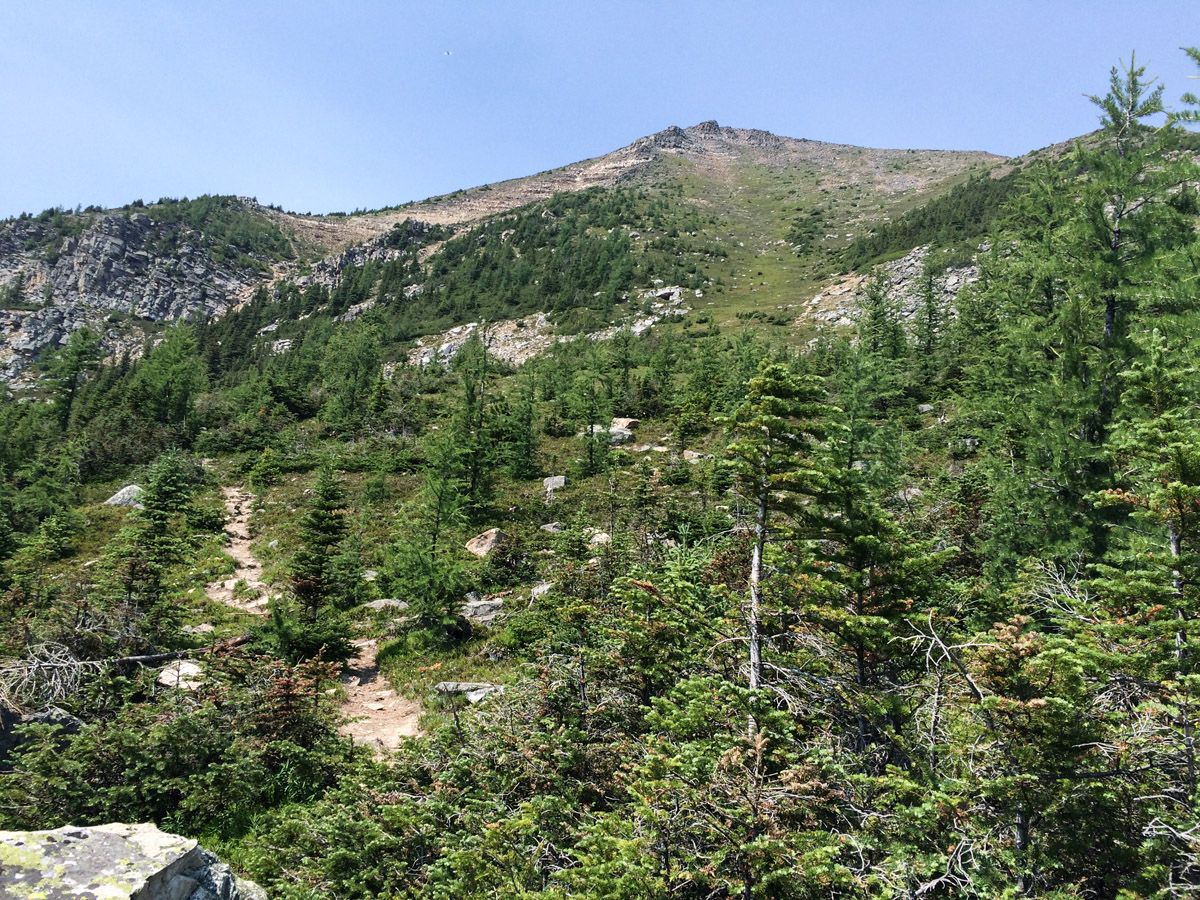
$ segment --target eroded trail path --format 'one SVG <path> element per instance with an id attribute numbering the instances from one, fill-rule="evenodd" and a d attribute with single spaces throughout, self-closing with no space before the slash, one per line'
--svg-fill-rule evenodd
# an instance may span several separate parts
<path id="1" fill-rule="evenodd" d="M 269 590 L 267 585 L 262 581 L 263 567 L 251 549 L 249 526 L 253 497 L 248 491 L 236 486 L 224 486 L 222 490 L 226 511 L 226 522 L 224 530 L 229 542 L 224 551 L 234 560 L 235 568 L 233 575 L 207 585 L 206 592 L 210 599 L 256 615 L 266 615 L 268 610 Z"/>
<path id="2" fill-rule="evenodd" d="M 402 739 L 419 735 L 420 704 L 398 695 L 380 674 L 377 659 L 378 646 L 375 639 L 364 638 L 353 641 L 358 653 L 350 662 L 342 680 L 347 696 L 342 710 L 350 720 L 340 728 L 341 732 L 359 744 L 370 746 L 379 751 L 389 751 L 398 747 Z"/>
<path id="3" fill-rule="evenodd" d="M 342 710 L 347 720 L 339 730 L 355 742 L 381 752 L 396 749 L 404 738 L 419 735 L 420 704 L 397 694 L 379 672 L 376 639 L 361 638 L 353 641 L 357 651 L 341 680 L 347 695 Z M 263 581 L 263 567 L 251 549 L 249 522 L 253 506 L 253 495 L 241 487 L 225 486 L 222 491 L 226 509 L 225 533 L 228 540 L 225 551 L 235 562 L 235 571 L 231 576 L 207 585 L 206 592 L 210 599 L 256 615 L 266 616 L 271 595 L 270 586 Z"/>

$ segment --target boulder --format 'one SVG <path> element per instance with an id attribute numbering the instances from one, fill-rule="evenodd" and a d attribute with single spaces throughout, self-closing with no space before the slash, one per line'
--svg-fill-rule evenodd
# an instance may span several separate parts
<path id="1" fill-rule="evenodd" d="M 631 429 L 622 427 L 607 428 L 601 425 L 594 425 L 576 435 L 581 438 L 593 437 L 599 439 L 607 439 L 608 443 L 612 445 L 626 444 L 633 439 L 633 433 Z"/>
<path id="2" fill-rule="evenodd" d="M 266 900 L 266 894 L 255 884 L 238 878 L 226 865 L 191 839 L 160 831 L 155 825 L 114 823 L 87 827 L 69 826 L 47 831 L 0 831 L 0 897 L 54 898 L 91 897 L 110 900 Z"/>
<path id="3" fill-rule="evenodd" d="M 598 530 L 590 530 L 588 537 L 588 546 L 595 547 L 607 545 L 611 542 L 611 536 L 606 532 Z"/>
<path id="4" fill-rule="evenodd" d="M 632 441 L 634 436 L 632 430 L 628 428 L 618 427 L 612 427 L 608 433 L 608 437 L 610 445 L 622 445 Z"/>
<path id="5" fill-rule="evenodd" d="M 507 540 L 507 536 L 500 528 L 492 528 L 476 536 L 466 543 L 465 547 L 467 551 L 478 557 L 483 558 L 487 556 L 498 547 L 504 544 Z"/>
<path id="6" fill-rule="evenodd" d="M 446 681 L 435 684 L 435 690 L 439 693 L 447 695 L 462 694 L 470 704 L 477 704 L 490 695 L 503 692 L 503 686 L 490 683 L 468 682 L 456 682 Z"/>
<path id="7" fill-rule="evenodd" d="M 365 603 L 363 607 L 376 611 L 380 611 L 389 609 L 404 610 L 409 607 L 409 603 L 398 599 L 390 598 L 381 598 Z"/>
<path id="8" fill-rule="evenodd" d="M 640 424 L 640 420 L 635 418 L 613 417 L 611 424 L 611 430 L 615 430 L 619 429 L 626 430 L 633 430 Z"/>
<path id="9" fill-rule="evenodd" d="M 177 660 L 163 667 L 159 672 L 156 678 L 157 683 L 164 686 L 177 688 L 187 691 L 195 690 L 201 686 L 204 676 L 202 666 L 190 660 Z"/>
<path id="10" fill-rule="evenodd" d="M 105 505 L 138 508 L 142 508 L 142 504 L 140 500 L 144 493 L 143 489 L 139 485 L 133 484 L 129 484 L 119 490 L 105 501 Z"/>
<path id="11" fill-rule="evenodd" d="M 683 459 L 690 464 L 694 464 L 707 459 L 711 458 L 710 455 L 701 453 L 693 450 L 684 450 L 682 454 Z"/>
<path id="12" fill-rule="evenodd" d="M 490 624 L 502 613 L 504 605 L 504 599 L 499 597 L 481 598 L 476 595 L 473 599 L 470 594 L 460 609 L 460 613 L 471 622 L 481 624 Z"/>
<path id="13" fill-rule="evenodd" d="M 531 590 L 531 599 L 536 599 L 546 594 L 554 587 L 554 583 L 543 581 L 533 586 Z"/>
<path id="14" fill-rule="evenodd" d="M 552 522 L 541 525 L 539 530 L 553 534 L 561 533 L 564 529 L 564 526 L 558 522 Z"/>
<path id="15" fill-rule="evenodd" d="M 566 486 L 567 480 L 565 475 L 559 475 L 557 476 L 550 476 L 543 479 L 544 488 L 548 496 L 552 496 L 555 491 L 562 489 Z"/>

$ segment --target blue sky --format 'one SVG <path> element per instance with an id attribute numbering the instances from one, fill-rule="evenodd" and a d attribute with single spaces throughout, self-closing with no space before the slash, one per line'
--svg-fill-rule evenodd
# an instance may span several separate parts
<path id="1" fill-rule="evenodd" d="M 1197 0 L 880 2 L 566 2 L 431 0 L 427 2 L 289 2 L 0 0 L 0 215 L 78 204 L 118 205 L 136 199 L 216 193 L 245 194 L 298 211 L 330 211 L 385 205 L 536 171 L 602 153 L 672 124 L 686 125 L 707 119 L 794 136 L 876 146 L 982 149 L 1013 155 L 1090 130 L 1097 120 L 1083 94 L 1104 91 L 1109 67 L 1134 48 L 1174 99 L 1198 85 L 1179 46 L 1200 44 L 1200 4 Z"/>

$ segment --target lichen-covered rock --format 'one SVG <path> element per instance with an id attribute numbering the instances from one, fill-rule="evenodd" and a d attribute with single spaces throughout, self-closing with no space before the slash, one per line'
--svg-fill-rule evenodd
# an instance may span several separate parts
<path id="1" fill-rule="evenodd" d="M 63 900 L 83 897 L 99 900 L 266 900 L 266 894 L 255 884 L 237 878 L 229 868 L 191 839 L 160 831 L 154 824 L 112 824 L 86 827 L 67 826 L 48 831 L 0 831 L 0 897 L 18 900 Z"/>

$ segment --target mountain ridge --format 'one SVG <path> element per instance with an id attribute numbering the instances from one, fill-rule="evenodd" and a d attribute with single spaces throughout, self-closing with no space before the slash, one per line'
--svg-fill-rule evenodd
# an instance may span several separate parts
<path id="1" fill-rule="evenodd" d="M 687 127 L 671 126 L 604 154 L 541 172 L 364 213 L 312 215 L 288 212 L 247 197 L 206 197 L 75 213 L 54 210 L 0 222 L 0 376 L 16 381 L 45 350 L 62 345 L 73 331 L 86 325 L 98 331 L 108 353 L 135 353 L 162 323 L 217 317 L 243 304 L 260 288 L 273 289 L 289 280 L 335 286 L 343 270 L 396 257 L 386 244 L 393 229 L 410 219 L 454 234 L 561 194 L 597 189 L 685 187 L 677 199 L 692 206 L 724 209 L 733 231 L 744 224 L 756 251 L 770 252 L 784 238 L 787 212 L 780 204 L 783 180 L 806 197 L 846 194 L 844 230 L 868 227 L 896 204 L 927 195 L 966 173 L 1006 165 L 1007 158 L 980 151 L 901 150 L 859 147 L 724 126 L 711 120 Z M 769 192 L 780 193 L 769 210 L 754 206 Z M 730 233 L 729 243 L 743 248 L 747 241 Z M 422 260 L 437 252 L 440 244 L 423 251 Z"/>

